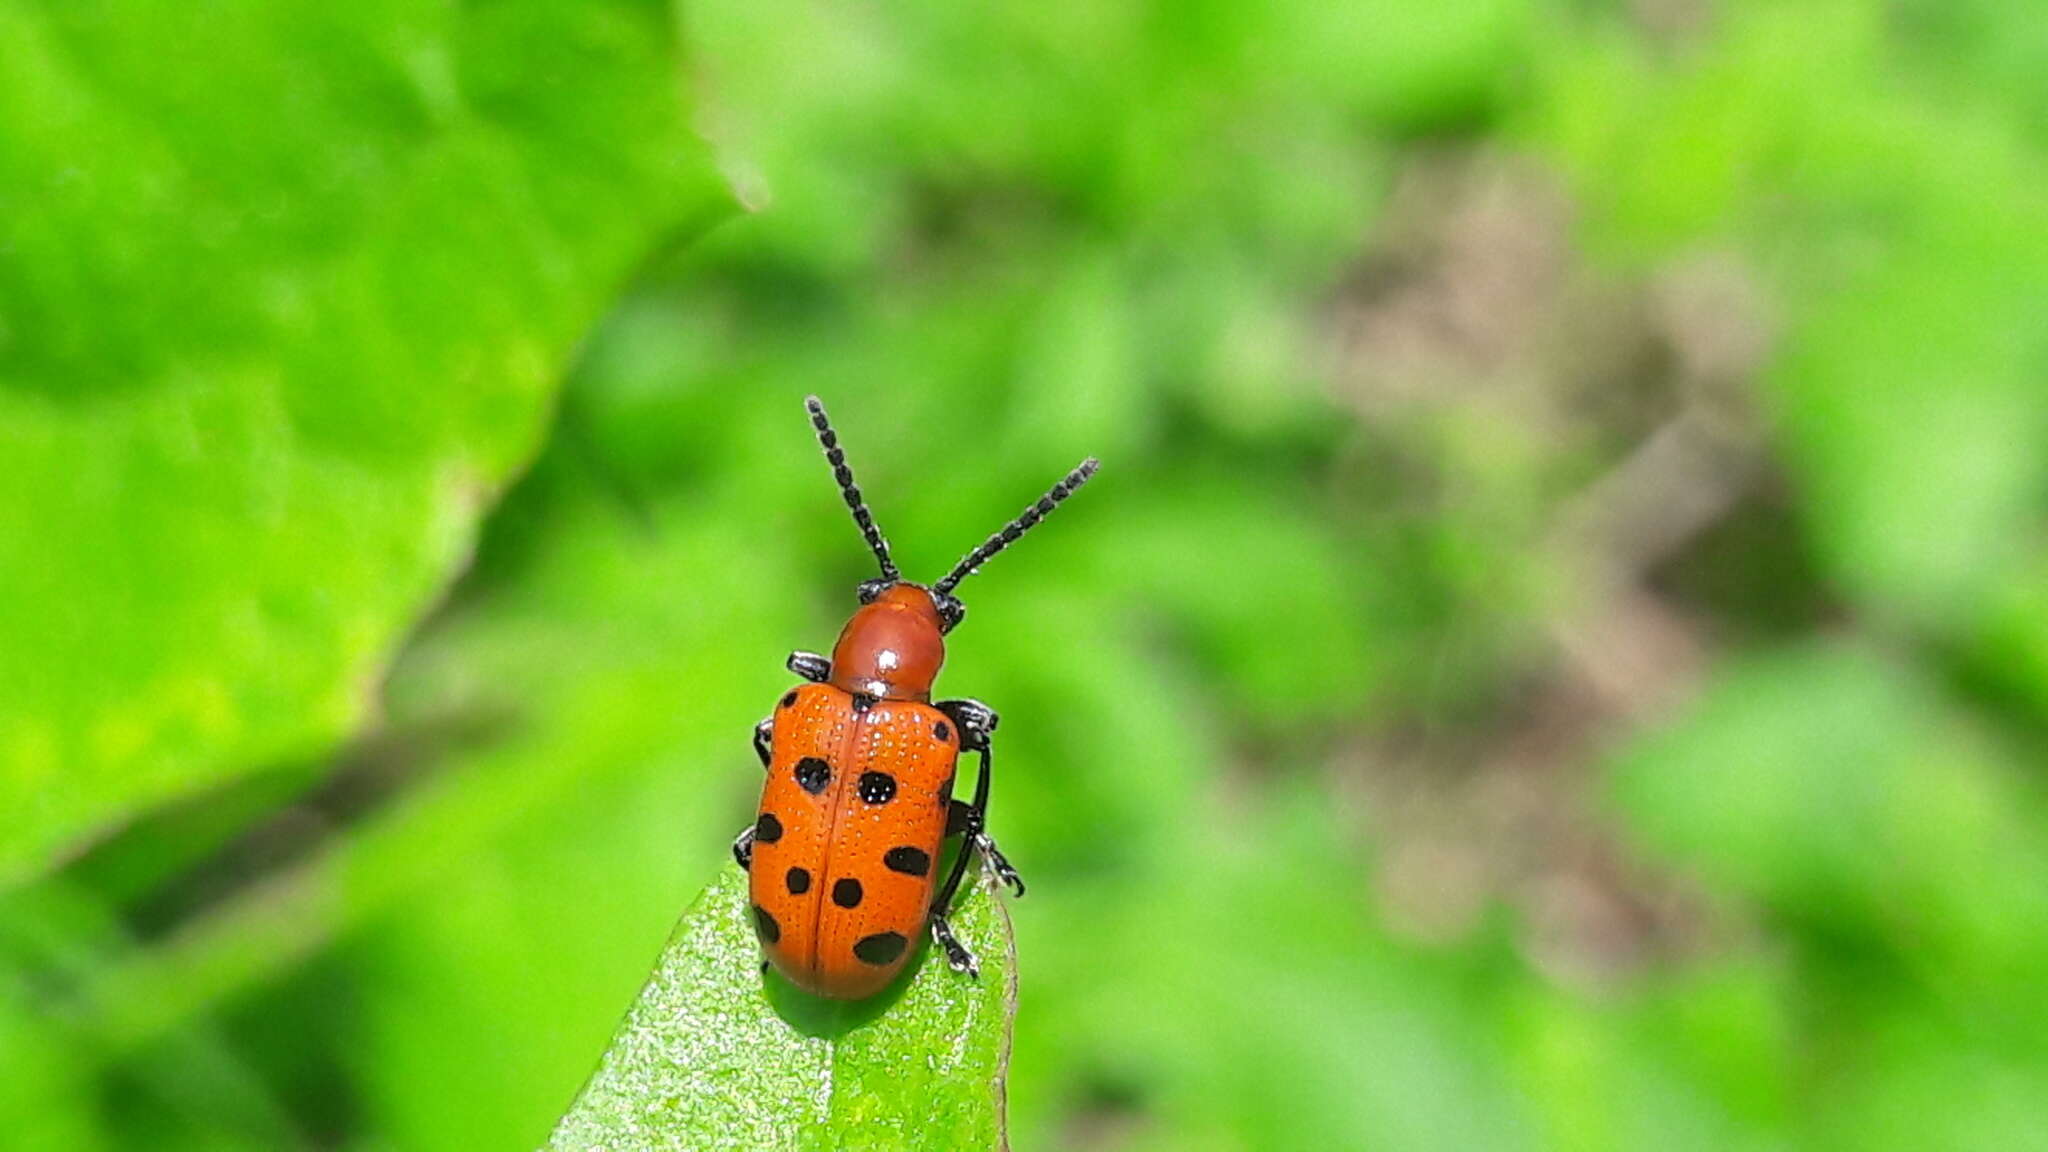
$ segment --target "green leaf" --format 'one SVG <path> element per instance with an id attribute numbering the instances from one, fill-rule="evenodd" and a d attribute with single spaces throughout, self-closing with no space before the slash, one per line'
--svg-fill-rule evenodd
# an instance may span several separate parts
<path id="1" fill-rule="evenodd" d="M 981 979 L 973 982 L 924 950 L 905 979 L 872 1000 L 845 1005 L 806 996 L 773 973 L 765 977 L 747 913 L 746 876 L 726 867 L 686 915 L 597 1071 L 557 1128 L 549 1148 L 606 1152 L 811 1149 L 969 1150 L 1004 1147 L 1004 1092 L 1015 991 L 1014 953 L 1008 920 L 986 870 L 956 910 L 952 926 L 981 962 Z"/>
<path id="2" fill-rule="evenodd" d="M 500 5 L 233 0 L 200 8 L 108 0 L 92 4 L 0 4 L 0 178 L 11 204 L 0 231 L 0 665 L 0 884 L 38 871 L 65 848 L 144 808 L 249 771 L 314 755 L 366 719 L 391 650 L 467 555 L 478 515 L 543 437 L 561 370 L 585 331 L 648 254 L 720 213 L 723 197 L 679 98 L 674 31 L 666 5 L 638 0 Z"/>

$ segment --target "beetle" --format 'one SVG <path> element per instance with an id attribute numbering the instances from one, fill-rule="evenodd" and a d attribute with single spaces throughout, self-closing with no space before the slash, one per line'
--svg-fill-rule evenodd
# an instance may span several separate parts
<path id="1" fill-rule="evenodd" d="M 939 579 L 928 586 L 903 579 L 856 482 L 822 403 L 809 396 L 806 410 L 844 500 L 881 572 L 857 587 L 859 606 L 843 629 L 829 658 L 812 652 L 792 652 L 786 667 L 802 679 L 753 730 L 753 746 L 767 775 L 755 821 L 733 841 L 733 856 L 749 874 L 751 915 L 768 964 L 808 993 L 838 1000 L 865 999 L 887 986 L 912 955 L 912 944 L 927 929 L 953 969 L 979 978 L 978 961 L 953 933 L 946 918 L 972 853 L 979 852 L 1018 897 L 1025 885 L 986 830 L 996 712 L 976 699 L 931 700 L 932 687 L 945 655 L 944 638 L 966 615 L 953 588 L 1038 523 L 1096 472 L 1098 462 L 1090 456 Z M 977 754 L 980 768 L 970 802 L 952 796 L 960 754 Z M 947 837 L 962 837 L 943 884 L 934 882 Z"/>

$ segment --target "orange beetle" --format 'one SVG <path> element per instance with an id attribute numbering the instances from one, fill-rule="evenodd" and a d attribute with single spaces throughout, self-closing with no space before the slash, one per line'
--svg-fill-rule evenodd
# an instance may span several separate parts
<path id="1" fill-rule="evenodd" d="M 999 718 L 989 707 L 970 699 L 931 702 L 931 689 L 944 658 L 944 637 L 965 615 L 951 589 L 1039 521 L 1094 474 L 1098 463 L 1090 457 L 930 587 L 902 580 L 854 480 L 823 407 L 814 396 L 805 405 L 846 503 L 880 566 L 881 577 L 859 585 L 860 607 L 846 624 L 829 660 L 812 652 L 792 652 L 787 667 L 808 682 L 788 691 L 754 733 L 754 746 L 768 774 L 755 822 L 733 842 L 734 858 L 750 872 L 751 913 L 768 962 L 809 993 L 836 999 L 862 999 L 884 988 L 903 967 L 926 926 L 953 968 L 979 977 L 975 957 L 956 939 L 945 918 L 973 850 L 979 850 L 1020 897 L 1025 887 L 985 830 L 990 781 L 990 738 Z M 962 751 L 978 753 L 981 767 L 971 803 L 952 799 L 956 760 Z M 942 885 L 934 877 L 946 835 L 966 837 Z"/>

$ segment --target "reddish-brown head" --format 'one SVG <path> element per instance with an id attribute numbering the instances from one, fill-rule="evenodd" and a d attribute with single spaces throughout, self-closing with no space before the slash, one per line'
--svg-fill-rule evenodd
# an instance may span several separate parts
<path id="1" fill-rule="evenodd" d="M 966 610 L 951 589 L 1034 526 L 1093 475 L 1098 462 L 1090 456 L 1018 516 L 970 552 L 943 577 L 928 587 L 904 581 L 890 556 L 887 543 L 867 507 L 821 403 L 812 396 L 805 401 L 815 430 L 847 505 L 880 567 L 881 578 L 864 582 L 859 589 L 861 605 L 843 630 L 832 655 L 831 683 L 847 691 L 895 699 L 927 699 L 944 657 L 944 636 L 963 619 Z"/>
<path id="2" fill-rule="evenodd" d="M 831 656 L 831 683 L 845 691 L 892 699 L 927 700 L 944 658 L 944 624 L 931 594 L 924 588 L 908 582 L 896 582 L 857 610 L 844 628 Z"/>

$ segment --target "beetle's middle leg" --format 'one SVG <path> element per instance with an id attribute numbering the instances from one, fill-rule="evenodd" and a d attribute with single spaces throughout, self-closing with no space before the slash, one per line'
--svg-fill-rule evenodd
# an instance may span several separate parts
<path id="1" fill-rule="evenodd" d="M 773 717 L 762 719 L 753 729 L 752 743 L 764 769 L 768 768 L 772 754 L 772 739 Z M 735 839 L 732 845 L 733 856 L 743 870 L 750 870 L 752 852 L 756 831 L 756 824 L 749 824 Z"/>
<path id="2" fill-rule="evenodd" d="M 975 850 L 980 851 L 995 869 L 1000 880 L 1011 888 L 1017 897 L 1025 893 L 1025 884 L 986 830 L 991 781 L 992 735 L 999 721 L 998 713 L 979 701 L 970 699 L 941 701 L 936 707 L 954 720 L 959 729 L 962 751 L 980 754 L 981 767 L 973 801 L 969 802 L 954 800 L 949 808 L 947 834 L 964 834 Z"/>
<path id="3" fill-rule="evenodd" d="M 1024 895 L 1026 887 L 1018 873 L 998 847 L 993 837 L 986 832 L 986 809 L 976 808 L 973 804 L 955 799 L 950 803 L 946 835 L 959 834 L 965 836 L 968 842 L 963 851 L 969 846 L 983 854 L 995 870 L 999 880 L 1009 886 L 1017 897 Z"/>

